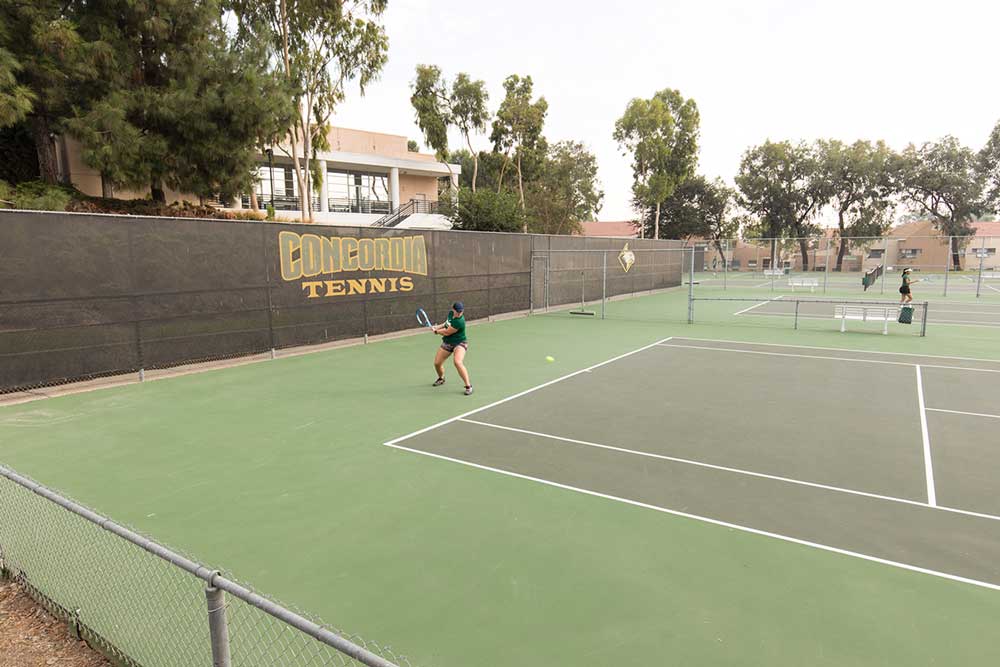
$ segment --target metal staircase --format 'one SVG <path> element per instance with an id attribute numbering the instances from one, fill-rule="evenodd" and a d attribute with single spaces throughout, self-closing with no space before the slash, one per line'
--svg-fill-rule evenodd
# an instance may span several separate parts
<path id="1" fill-rule="evenodd" d="M 437 214 L 439 211 L 439 202 L 433 201 L 411 199 L 411 200 L 376 221 L 371 225 L 374 227 L 396 227 L 408 217 L 415 214 Z"/>

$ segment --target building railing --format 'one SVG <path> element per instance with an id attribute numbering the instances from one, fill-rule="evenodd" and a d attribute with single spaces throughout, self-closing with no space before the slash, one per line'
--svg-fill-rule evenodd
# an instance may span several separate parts
<path id="1" fill-rule="evenodd" d="M 391 203 L 386 201 L 367 199 L 337 198 L 327 198 L 328 212 L 343 213 L 386 214 L 392 211 Z M 301 197 L 286 195 L 276 195 L 272 198 L 266 195 L 258 194 L 258 206 L 264 208 L 273 203 L 274 209 L 278 211 L 301 211 Z M 312 211 L 317 212 L 321 211 L 322 199 L 316 195 L 312 200 Z M 243 208 L 249 208 L 250 204 L 249 195 L 244 195 L 241 199 Z"/>
<path id="2" fill-rule="evenodd" d="M 439 202 L 423 200 L 411 199 L 410 201 L 385 216 L 374 222 L 372 226 L 381 227 L 393 227 L 397 226 L 404 220 L 412 215 L 419 214 L 437 214 L 441 211 Z"/>
<path id="3" fill-rule="evenodd" d="M 362 199 L 350 198 L 330 198 L 328 201 L 328 209 L 330 212 L 353 213 L 376 214 L 383 214 L 390 213 L 392 209 L 391 202 L 383 200 Z"/>
<path id="4" fill-rule="evenodd" d="M 161 545 L 5 467 L 0 464 L 0 571 L 24 586 L 118 664 L 133 666 L 189 667 L 193 665 L 309 667 L 313 665 L 365 665 L 371 667 L 397 667 L 410 661 L 370 642 L 334 630 L 252 591 L 232 578 Z"/>

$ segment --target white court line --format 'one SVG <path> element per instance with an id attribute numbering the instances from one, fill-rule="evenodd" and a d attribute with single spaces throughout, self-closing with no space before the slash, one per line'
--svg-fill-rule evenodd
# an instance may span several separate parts
<path id="1" fill-rule="evenodd" d="M 429 431 L 512 400 L 573 377 L 651 348 L 672 339 L 672 337 L 668 337 L 637 349 L 617 356 L 599 363 L 552 380 L 467 412 L 458 415 L 424 428 L 386 442 L 382 444 L 390 446 Z"/>
<path id="2" fill-rule="evenodd" d="M 771 352 L 756 350 L 745 350 L 741 349 L 677 344 L 663 342 L 654 345 L 661 347 L 692 349 L 772 356 L 849 362 L 904 366 L 918 366 L 912 362 L 865 359 L 842 357 Z M 968 367 L 933 365 L 924 365 L 924 367 L 937 369 L 960 370 L 978 372 L 1000 373 L 1000 369 L 984 369 Z"/>
<path id="3" fill-rule="evenodd" d="M 526 475 L 470 462 L 459 459 L 393 444 L 384 443 L 393 448 L 470 467 L 566 490 L 647 509 L 671 515 L 690 519 L 748 533 L 776 539 L 833 553 L 844 555 L 901 569 L 937 577 L 993 590 L 1000 591 L 1000 585 L 946 573 L 917 566 L 805 540 L 677 510 L 662 507 Z"/>
<path id="4" fill-rule="evenodd" d="M 1000 364 L 1000 359 L 990 359 L 954 356 L 930 355 L 915 353 L 889 352 L 813 346 L 745 341 L 722 339 L 707 339 L 676 336 L 673 340 L 691 340 L 705 342 L 714 342 L 735 344 L 793 348 L 798 349 L 813 349 L 831 351 L 849 352 L 861 354 L 875 354 L 899 356 L 911 356 L 929 359 L 947 359 Z"/>
<path id="5" fill-rule="evenodd" d="M 916 365 L 916 373 L 918 400 L 922 437 L 926 481 L 928 498 L 928 504 L 932 506 L 936 506 L 936 495 L 929 436 L 926 415 L 921 369 L 921 365 Z"/>
<path id="6" fill-rule="evenodd" d="M 929 411 L 946 413 L 989 418 L 1000 419 L 1000 415 L 959 411 L 953 410 L 929 408 L 925 408 L 925 410 Z"/>
<path id="7" fill-rule="evenodd" d="M 785 295 L 780 295 L 773 298 L 756 304 L 738 312 L 733 315 L 740 315 L 749 311 L 753 309 L 757 308 L 773 301 L 781 299 Z"/>
<path id="8" fill-rule="evenodd" d="M 719 465 L 693 460 L 597 443 L 486 422 L 462 418 L 461 422 L 522 434 L 643 457 L 667 461 L 785 483 L 904 504 L 992 520 L 1000 522 L 1000 516 L 934 505 L 919 501 L 840 487 Z"/>

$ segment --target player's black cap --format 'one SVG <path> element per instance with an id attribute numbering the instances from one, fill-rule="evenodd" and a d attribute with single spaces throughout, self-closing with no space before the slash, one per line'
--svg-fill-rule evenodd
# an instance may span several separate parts
<path id="1" fill-rule="evenodd" d="M 456 312 L 463 312 L 464 310 L 464 306 L 463 302 L 459 301 L 457 301 L 453 304 L 452 309 Z"/>

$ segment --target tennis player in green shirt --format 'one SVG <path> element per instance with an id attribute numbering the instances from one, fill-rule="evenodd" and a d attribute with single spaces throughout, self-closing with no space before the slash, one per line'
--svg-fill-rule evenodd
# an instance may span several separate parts
<path id="1" fill-rule="evenodd" d="M 438 376 L 432 386 L 436 387 L 445 384 L 444 371 L 444 362 L 453 355 L 454 365 L 465 385 L 464 395 L 471 395 L 473 391 L 467 370 L 464 365 L 464 359 L 468 349 L 468 345 L 465 332 L 466 324 L 464 317 L 464 305 L 460 300 L 453 304 L 445 323 L 432 328 L 433 333 L 442 336 L 442 342 L 435 356 L 434 366 Z"/>
<path id="2" fill-rule="evenodd" d="M 902 273 L 902 284 L 899 290 L 901 297 L 901 304 L 907 304 L 912 301 L 911 284 L 921 281 L 911 278 L 911 268 L 905 268 Z"/>

